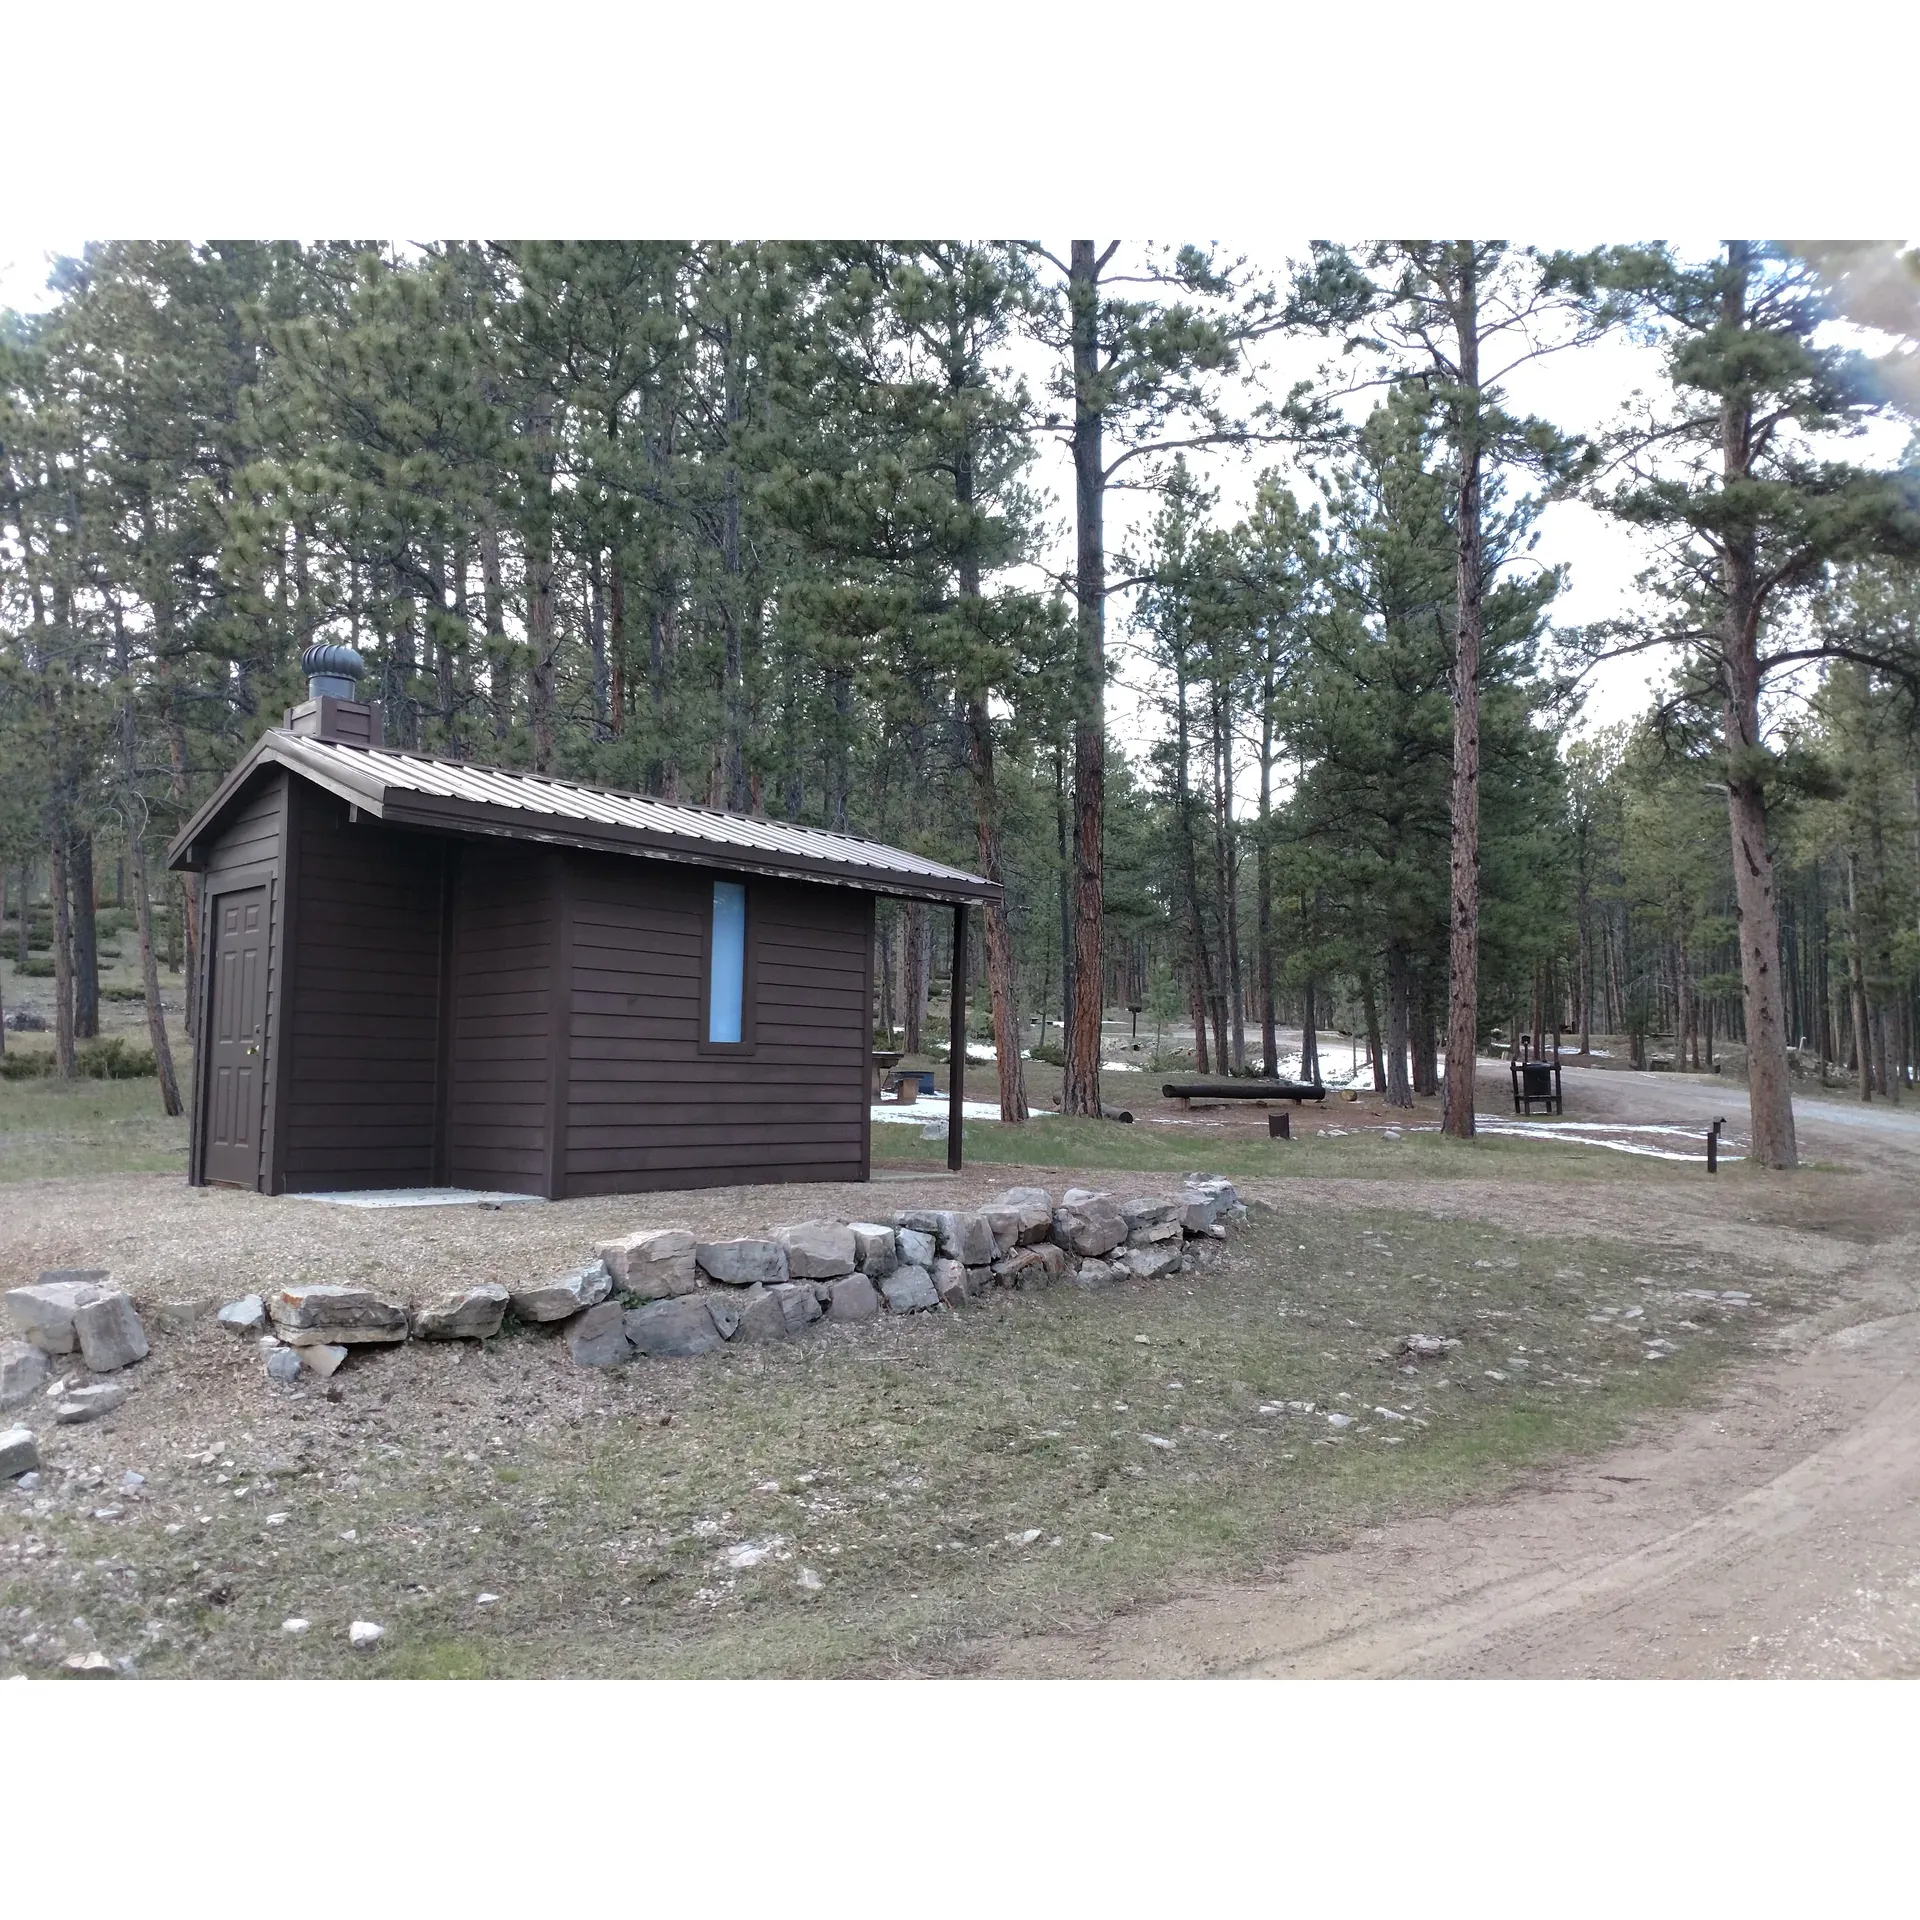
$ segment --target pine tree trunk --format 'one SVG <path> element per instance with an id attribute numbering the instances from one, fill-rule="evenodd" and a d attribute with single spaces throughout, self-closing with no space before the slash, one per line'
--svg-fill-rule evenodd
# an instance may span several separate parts
<path id="1" fill-rule="evenodd" d="M 1102 959 L 1104 884 L 1104 496 L 1103 411 L 1099 385 L 1099 300 L 1094 242 L 1072 241 L 1069 286 L 1075 414 L 1072 448 L 1075 475 L 1077 643 L 1073 690 L 1074 797 L 1074 996 L 1066 1037 L 1062 1111 L 1097 1118 L 1102 1111 L 1099 1074 L 1104 974 Z"/>
<path id="2" fill-rule="evenodd" d="M 51 880 L 55 998 L 56 1063 L 61 1077 L 73 1081 L 77 1073 L 73 1000 L 73 968 L 69 903 L 69 881 L 64 812 L 62 808 L 51 843 Z"/>
<path id="3" fill-rule="evenodd" d="M 481 529 L 481 554 L 485 631 L 484 647 L 488 658 L 489 695 L 496 741 L 508 739 L 512 727 L 513 671 L 509 643 L 504 626 L 505 595 L 500 533 L 490 519 Z"/>
<path id="4" fill-rule="evenodd" d="M 183 1108 L 166 1028 L 152 933 L 151 895 L 144 839 L 137 833 L 130 835 L 137 931 L 149 1036 L 155 1057 L 164 1112 L 170 1117 L 179 1117 Z"/>
<path id="5" fill-rule="evenodd" d="M 92 835 L 76 834 L 69 849 L 72 924 L 74 1029 L 77 1040 L 97 1038 L 100 1031 L 100 1001 Z"/>
<path id="6" fill-rule="evenodd" d="M 1197 959 L 1188 966 L 1190 1008 L 1195 1037 L 1194 1049 L 1196 1073 L 1203 1078 L 1210 1074 L 1211 1068 L 1208 1040 L 1208 1012 L 1205 982 Z"/>
<path id="7" fill-rule="evenodd" d="M 1779 914 L 1761 769 L 1759 630 L 1761 599 L 1754 536 L 1733 531 L 1723 539 L 1720 564 L 1724 617 L 1722 670 L 1729 806 L 1748 1060 L 1751 1159 L 1761 1166 L 1785 1169 L 1798 1165 L 1779 968 Z M 1751 407 L 1730 398 L 1721 411 L 1722 471 L 1727 482 L 1744 481 L 1751 467 L 1753 426 Z M 1731 241 L 1722 319 L 1731 332 L 1743 328 L 1753 259 L 1749 243 Z"/>
<path id="8" fill-rule="evenodd" d="M 1013 937 L 1005 893 L 984 910 L 986 965 L 993 1017 L 1002 1122 L 1023 1125 L 1027 1117 Z M 995 778 L 991 725 L 984 695 L 977 694 L 967 702 L 966 715 L 969 761 L 973 777 L 978 851 L 981 877 L 1005 887 L 999 798 Z"/>
<path id="9" fill-rule="evenodd" d="M 911 902 L 906 911 L 905 966 L 904 1052 L 917 1057 L 923 1053 L 924 1027 L 930 976 L 930 956 L 928 944 L 928 911 L 924 902 Z"/>
<path id="10" fill-rule="evenodd" d="M 724 402 L 728 443 L 723 485 L 722 536 L 724 661 L 723 724 L 721 783 L 726 797 L 721 804 L 742 810 L 748 803 L 747 708 L 743 595 L 742 478 L 733 453 L 732 434 L 745 416 L 743 382 L 736 361 L 734 330 L 729 323 L 724 340 Z"/>
<path id="11" fill-rule="evenodd" d="M 610 553 L 609 598 L 610 708 L 609 723 L 612 737 L 619 740 L 623 735 L 626 704 L 626 615 L 624 565 L 621 548 L 616 544 Z"/>
<path id="12" fill-rule="evenodd" d="M 1387 947 L 1388 1017 L 1386 1095 L 1389 1106 L 1409 1108 L 1414 1104 L 1409 1071 L 1412 1036 L 1413 986 L 1412 972 L 1404 945 L 1395 940 Z"/>
<path id="13" fill-rule="evenodd" d="M 528 633 L 531 658 L 529 710 L 533 768 L 544 774 L 552 769 L 555 741 L 554 723 L 556 643 L 554 615 L 555 587 L 551 526 L 544 525 L 537 529 L 528 550 Z"/>
<path id="14" fill-rule="evenodd" d="M 1370 964 L 1360 975 L 1360 988 L 1366 1031 L 1369 1061 L 1374 1091 L 1383 1091 L 1386 1086 L 1386 1073 L 1374 978 Z"/>
<path id="15" fill-rule="evenodd" d="M 1849 924 L 1848 937 L 1848 968 L 1852 999 L 1852 1021 L 1855 1063 L 1857 1067 L 1860 1097 L 1863 1102 L 1871 1102 L 1874 1081 L 1870 1037 L 1870 1021 L 1858 903 L 1856 859 L 1851 850 L 1846 855 Z"/>
<path id="16" fill-rule="evenodd" d="M 1473 242 L 1458 242 L 1455 317 L 1461 394 L 1458 445 L 1456 639 L 1451 817 L 1448 1062 L 1443 1130 L 1456 1138 L 1471 1139 L 1475 1131 L 1475 1079 L 1478 1036 L 1479 807 L 1480 758 L 1479 685 L 1484 579 L 1482 544 L 1482 423 L 1480 418 L 1478 293 Z"/>
<path id="17" fill-rule="evenodd" d="M 1301 1077 L 1303 1081 L 1317 1086 L 1322 1083 L 1318 1043 L 1315 983 L 1310 978 L 1304 986 L 1302 1017 L 1302 1058 Z"/>
<path id="18" fill-rule="evenodd" d="M 200 878 L 188 870 L 178 877 L 182 897 L 181 912 L 182 965 L 185 993 L 185 1025 L 189 1036 L 198 1039 L 198 991 L 201 972 Z M 168 741 L 170 768 L 170 791 L 178 820 L 184 822 L 190 813 L 187 752 L 185 733 L 169 693 L 162 724 Z"/>
<path id="19" fill-rule="evenodd" d="M 1060 1027 L 1063 1056 L 1072 1024 L 1072 1011 L 1075 999 L 1074 972 L 1071 808 L 1066 779 L 1064 748 L 1056 747 L 1054 759 L 1057 900 L 1061 965 Z"/>
<path id="20" fill-rule="evenodd" d="M 611 680 L 608 654 L 605 588 L 601 554 L 596 546 L 588 555 L 588 641 L 593 663 L 594 737 L 598 740 L 610 737 Z"/>
<path id="21" fill-rule="evenodd" d="M 1259 803 L 1259 838 L 1257 846 L 1257 897 L 1258 985 L 1261 998 L 1263 1073 L 1270 1080 L 1278 1078 L 1278 1050 L 1274 984 L 1272 887 L 1270 854 L 1274 685 L 1270 659 L 1263 695 Z"/>
<path id="22" fill-rule="evenodd" d="M 1592 1033 L 1591 1012 L 1594 973 L 1591 935 L 1591 912 L 1589 896 L 1583 882 L 1579 907 L 1579 941 L 1581 993 L 1580 1006 L 1580 1057 L 1590 1058 Z"/>

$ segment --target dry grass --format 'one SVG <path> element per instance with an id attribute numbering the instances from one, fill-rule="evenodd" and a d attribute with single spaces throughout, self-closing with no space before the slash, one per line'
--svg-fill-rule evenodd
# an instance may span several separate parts
<path id="1" fill-rule="evenodd" d="M 1519 1238 L 1471 1223 L 1318 1207 L 1260 1219 L 1221 1273 L 1091 1295 L 1069 1288 L 683 1363 L 642 1362 L 614 1377 L 576 1370 L 552 1335 L 523 1331 L 476 1350 L 418 1346 L 357 1356 L 339 1378 L 340 1399 L 274 1393 L 253 1357 L 213 1329 L 160 1338 L 134 1401 L 106 1424 L 57 1432 L 44 1508 L 15 1491 L 0 1506 L 0 1667 L 33 1671 L 95 1644 L 153 1674 L 836 1674 L 965 1671 L 999 1635 L 1089 1623 L 1206 1581 L 1262 1569 L 1389 1514 L 1483 1497 L 1554 1454 L 1600 1445 L 1637 1414 L 1695 1391 L 1741 1344 L 1758 1312 L 1679 1299 L 1679 1289 L 1754 1285 L 1784 1307 L 1784 1282 L 1608 1241 Z M 1413 1330 L 1461 1338 L 1452 1358 L 1407 1376 L 1390 1349 Z M 389 1630 L 373 1655 L 352 1654 L 344 1630 L 357 1617 Z M 1650 1362 L 1641 1335 L 1657 1328 L 1677 1345 L 1673 1358 Z M 149 1476 L 137 1496 L 115 1491 L 128 1466 Z M 1260 1411 L 1287 1400 L 1315 1402 L 1315 1415 Z M 290 1614 L 313 1620 L 302 1639 L 279 1631 Z M 729 1551 L 758 1547 L 755 1565 L 729 1565 Z M 1588 1316 L 1639 1305 L 1638 1321 Z"/>

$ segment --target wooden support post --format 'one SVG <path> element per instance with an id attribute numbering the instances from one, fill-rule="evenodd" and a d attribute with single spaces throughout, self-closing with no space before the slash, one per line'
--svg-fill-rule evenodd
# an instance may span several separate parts
<path id="1" fill-rule="evenodd" d="M 1719 1135 L 1725 1123 L 1724 1118 L 1720 1117 L 1713 1120 L 1707 1132 L 1706 1140 L 1707 1152 L 1707 1169 L 1710 1174 L 1717 1174 Z"/>
<path id="2" fill-rule="evenodd" d="M 964 1075 L 966 1058 L 966 996 L 967 910 L 965 903 L 956 903 L 954 910 L 953 941 L 953 961 L 951 969 L 950 1066 L 950 1086 L 947 1164 L 950 1171 L 959 1172 L 963 1162 Z"/>

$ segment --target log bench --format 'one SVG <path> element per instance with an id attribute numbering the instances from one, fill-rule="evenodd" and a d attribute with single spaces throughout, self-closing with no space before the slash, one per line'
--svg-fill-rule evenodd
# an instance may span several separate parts
<path id="1" fill-rule="evenodd" d="M 1290 1100 L 1297 1104 L 1307 1100 L 1324 1101 L 1326 1094 L 1326 1087 L 1310 1083 L 1242 1080 L 1221 1084 L 1195 1082 L 1162 1084 L 1163 1097 L 1175 1102 L 1181 1110 L 1188 1110 L 1193 1100 L 1246 1100 L 1261 1101 Z"/>

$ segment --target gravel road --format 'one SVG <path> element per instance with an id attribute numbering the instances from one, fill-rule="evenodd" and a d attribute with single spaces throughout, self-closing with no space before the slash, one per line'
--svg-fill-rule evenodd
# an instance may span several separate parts
<path id="1" fill-rule="evenodd" d="M 998 1671 L 1032 1676 L 1821 1677 L 1920 1675 L 1920 1205 L 1920 1113 L 1825 1100 L 1798 1103 L 1802 1153 L 1849 1169 L 1839 1201 L 1776 1176 L 1732 1175 L 1640 1223 L 1650 1235 L 1689 1236 L 1723 1251 L 1743 1243 L 1837 1282 L 1821 1314 L 1780 1331 L 1770 1351 L 1735 1377 L 1715 1403 L 1611 1453 L 1554 1471 L 1515 1498 L 1371 1531 L 1344 1550 L 1301 1558 L 1274 1581 L 1194 1596 L 1079 1638 L 1034 1638 L 1005 1648 Z M 1568 1114 L 1633 1121 L 1727 1119 L 1745 1134 L 1744 1091 L 1692 1078 L 1569 1069 Z M 1483 1214 L 1501 1203 L 1490 1193 L 1473 1204 Z"/>

